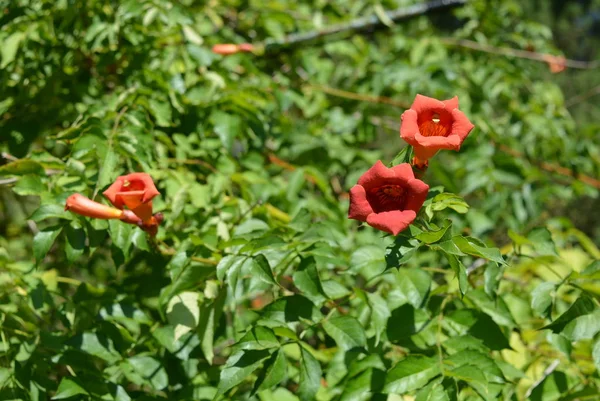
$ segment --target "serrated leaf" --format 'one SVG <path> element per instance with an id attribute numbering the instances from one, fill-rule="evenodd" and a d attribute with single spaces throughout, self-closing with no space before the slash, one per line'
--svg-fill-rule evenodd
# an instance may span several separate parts
<path id="1" fill-rule="evenodd" d="M 64 206 L 55 204 L 45 204 L 47 205 L 42 205 L 37 209 L 33 213 L 28 219 L 38 222 L 51 218 L 56 218 L 61 219 L 72 220 L 73 218 L 72 214 L 64 210 Z"/>
<path id="2" fill-rule="evenodd" d="M 588 296 L 582 295 L 573 303 L 570 308 L 550 324 L 545 326 L 541 328 L 541 330 L 546 329 L 552 330 L 552 332 L 556 333 L 560 332 L 564 329 L 566 325 L 576 318 L 587 314 L 593 312 L 596 307 L 594 301 L 590 298 Z"/>
<path id="3" fill-rule="evenodd" d="M 549 318 L 552 310 L 553 297 L 552 295 L 556 290 L 557 287 L 556 284 L 549 282 L 543 282 L 534 289 L 531 294 L 531 306 L 534 312 L 540 317 Z"/>
<path id="4" fill-rule="evenodd" d="M 96 185 L 96 191 L 106 186 L 114 180 L 117 176 L 116 169 L 118 162 L 118 155 L 113 149 L 109 142 L 109 146 L 101 164 Z"/>
<path id="5" fill-rule="evenodd" d="M 251 266 L 251 270 L 258 278 L 267 283 L 278 286 L 278 284 L 274 277 L 272 270 L 268 261 L 264 255 L 260 254 L 253 257 L 253 262 Z"/>
<path id="6" fill-rule="evenodd" d="M 285 379 L 287 372 L 287 362 L 283 350 L 279 349 L 271 355 L 271 357 L 266 361 L 262 370 L 259 374 L 254 386 L 253 393 L 266 389 L 269 389 L 277 385 Z"/>
<path id="7" fill-rule="evenodd" d="M 377 246 L 372 245 L 368 245 L 360 248 L 353 252 L 350 259 L 350 269 L 352 272 L 361 273 L 365 278 L 369 279 L 385 271 L 386 267 L 386 262 L 383 249 Z"/>
<path id="8" fill-rule="evenodd" d="M 230 114 L 220 111 L 216 111 L 211 114 L 210 119 L 214 127 L 214 130 L 220 139 L 222 144 L 226 149 L 230 150 L 232 147 L 234 139 L 240 135 L 242 131 L 242 121 L 239 116 Z"/>
<path id="9" fill-rule="evenodd" d="M 77 223 L 72 223 L 65 226 L 66 239 L 67 239 L 65 246 L 65 252 L 68 260 L 71 264 L 73 262 L 81 256 L 82 256 L 85 250 L 86 234 L 82 227 Z"/>
<path id="10" fill-rule="evenodd" d="M 262 326 L 255 326 L 248 331 L 237 343 L 232 346 L 232 352 L 234 353 L 241 350 L 248 350 L 252 349 L 257 350 L 261 350 L 275 348 L 280 346 L 280 344 L 272 329 Z"/>
<path id="11" fill-rule="evenodd" d="M 460 250 L 466 254 L 477 256 L 489 260 L 502 264 L 506 264 L 500 252 L 497 248 L 491 248 L 483 246 L 477 243 L 477 241 L 471 237 L 455 236 L 452 240 Z"/>
<path id="12" fill-rule="evenodd" d="M 293 274 L 294 285 L 301 291 L 303 295 L 310 299 L 315 303 L 319 304 L 323 302 L 327 297 L 323 289 L 318 273 L 314 257 L 302 258 L 299 266 Z"/>
<path id="13" fill-rule="evenodd" d="M 249 350 L 245 351 L 241 351 L 229 357 L 221 373 L 217 391 L 215 398 L 241 383 L 251 375 L 254 371 L 258 369 L 263 361 L 270 356 L 269 352 L 265 350 Z"/>
<path id="14" fill-rule="evenodd" d="M 15 175 L 20 176 L 30 174 L 38 175 L 42 176 L 45 175 L 45 171 L 42 165 L 36 161 L 25 159 L 20 159 L 0 166 L 0 176 L 7 175 Z"/>
<path id="15" fill-rule="evenodd" d="M 312 354 L 301 345 L 300 346 L 301 355 L 299 385 L 297 394 L 301 401 L 313 401 L 316 394 L 320 386 L 322 371 L 319 363 Z"/>
<path id="16" fill-rule="evenodd" d="M 416 308 L 420 308 L 424 303 L 429 293 L 432 280 L 430 275 L 426 271 L 416 268 L 402 268 L 396 274 L 396 281 L 398 290 L 403 294 L 407 302 Z"/>
<path id="17" fill-rule="evenodd" d="M 173 297 L 169 302 L 167 308 L 167 318 L 170 324 L 174 326 L 174 336 L 175 341 L 195 328 L 196 328 L 200 320 L 199 294 L 196 292 L 183 292 Z"/>
<path id="18" fill-rule="evenodd" d="M 451 267 L 455 273 L 456 278 L 457 277 L 459 285 L 459 289 L 462 295 L 464 296 L 468 290 L 469 286 L 468 278 L 466 268 L 456 255 L 447 254 L 446 256 Z"/>
<path id="19" fill-rule="evenodd" d="M 157 125 L 164 127 L 168 127 L 172 125 L 172 113 L 171 106 L 168 100 L 164 100 L 150 99 L 148 102 L 149 110 L 156 120 Z"/>
<path id="20" fill-rule="evenodd" d="M 1 52 L 2 59 L 0 65 L 0 69 L 6 68 L 9 64 L 13 62 L 15 58 L 19 48 L 20 43 L 26 38 L 25 32 L 18 31 L 13 33 L 6 38 L 2 40 L 1 49 L 0 54 Z"/>
<path id="21" fill-rule="evenodd" d="M 451 220 L 446 220 L 442 226 L 438 230 L 428 231 L 423 232 L 415 236 L 419 240 L 427 244 L 432 244 L 437 242 L 445 238 L 448 240 L 451 238 L 447 238 L 446 234 L 449 229 L 451 230 L 452 224 Z"/>
<path id="22" fill-rule="evenodd" d="M 341 316 L 328 319 L 323 322 L 323 327 L 329 336 L 333 338 L 338 346 L 344 350 L 348 350 L 359 347 L 366 348 L 366 335 L 364 329 L 358 320 L 350 316 Z"/>
<path id="23" fill-rule="evenodd" d="M 420 388 L 426 385 L 431 379 L 440 374 L 439 362 L 436 357 L 432 358 L 414 355 L 410 355 L 399 362 L 392 368 L 388 372 L 383 391 L 386 393 L 403 394 Z"/>
<path id="24" fill-rule="evenodd" d="M 87 395 L 88 393 L 74 378 L 64 377 L 61 381 L 56 392 L 52 398 L 52 400 L 56 400 L 69 398 L 73 397 L 77 395 Z"/>
<path id="25" fill-rule="evenodd" d="M 156 390 L 162 390 L 168 386 L 168 376 L 165 369 L 159 361 L 153 357 L 142 355 L 138 355 L 132 357 L 127 360 L 127 365 L 131 367 L 131 371 L 124 372 L 129 379 L 137 383 L 149 385 Z"/>
<path id="26" fill-rule="evenodd" d="M 33 250 L 34 256 L 38 262 L 42 261 L 52 246 L 54 242 L 62 230 L 64 226 L 53 226 L 40 231 L 34 236 L 33 241 Z"/>

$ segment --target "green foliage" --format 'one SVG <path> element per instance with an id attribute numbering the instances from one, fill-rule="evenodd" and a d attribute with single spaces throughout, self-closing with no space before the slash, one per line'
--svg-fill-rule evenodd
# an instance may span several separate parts
<path id="1" fill-rule="evenodd" d="M 416 2 L 410 1 L 298 2 L 53 1 L 1 0 L 0 103 L 0 198 L 0 400 L 258 400 L 262 401 L 439 400 L 592 400 L 600 391 L 600 253 L 596 214 L 598 190 L 575 177 L 600 175 L 600 150 L 594 129 L 578 126 L 566 109 L 561 89 L 541 63 L 450 46 L 444 38 L 468 39 L 491 44 L 554 53 L 550 28 L 531 21 L 518 0 L 499 0 L 490 13 L 488 1 L 473 0 L 451 12 L 399 22 L 384 29 L 298 45 L 287 50 L 223 57 L 210 52 L 212 44 L 254 42 L 307 31 Z M 347 219 L 349 189 L 377 159 L 396 164 L 412 159 L 397 134 L 401 114 L 417 93 L 444 99 L 459 95 L 461 108 L 476 126 L 459 153 L 444 151 L 433 158 L 423 179 L 431 185 L 429 196 L 414 224 L 395 238 Z M 64 211 L 65 198 L 76 192 L 97 200 L 117 176 L 136 171 L 149 172 L 161 193 L 152 204 L 165 218 L 155 238 L 122 221 L 89 219 Z M 550 162 L 566 167 L 572 176 L 547 168 Z"/>

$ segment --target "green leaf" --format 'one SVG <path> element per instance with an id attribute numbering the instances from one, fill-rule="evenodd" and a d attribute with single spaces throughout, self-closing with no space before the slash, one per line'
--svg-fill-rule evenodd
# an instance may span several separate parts
<path id="1" fill-rule="evenodd" d="M 271 355 L 271 357 L 266 361 L 262 370 L 258 375 L 258 378 L 254 386 L 253 393 L 263 390 L 272 388 L 280 383 L 285 379 L 287 371 L 287 362 L 283 350 L 279 349 Z"/>
<path id="2" fill-rule="evenodd" d="M 458 195 L 451 193 L 442 193 L 437 195 L 432 199 L 432 203 L 427 206 L 427 214 L 432 216 L 432 212 L 436 211 L 440 211 L 445 209 L 450 208 L 461 214 L 467 213 L 469 206 L 464 200 L 463 198 Z"/>
<path id="3" fill-rule="evenodd" d="M 148 102 L 149 110 L 156 120 L 157 125 L 163 127 L 168 127 L 172 125 L 172 113 L 171 106 L 167 100 L 150 99 Z"/>
<path id="4" fill-rule="evenodd" d="M 386 393 L 392 393 L 400 395 L 420 388 L 426 385 L 431 379 L 440 374 L 439 361 L 434 357 L 430 358 L 422 356 L 413 355 L 409 355 L 398 363 L 388 371 L 383 391 Z"/>
<path id="5" fill-rule="evenodd" d="M 600 330 L 600 309 L 596 309 L 591 313 L 578 317 L 569 322 L 560 333 L 573 342 L 584 340 L 592 340 Z"/>
<path id="6" fill-rule="evenodd" d="M 469 285 L 466 268 L 456 255 L 447 254 L 446 256 L 451 267 L 453 269 L 458 280 L 460 292 L 464 296 L 469 289 Z"/>
<path id="7" fill-rule="evenodd" d="M 572 343 L 564 335 L 560 334 L 556 334 L 549 332 L 547 336 L 548 342 L 554 346 L 558 350 L 564 354 L 571 361 Z"/>
<path id="8" fill-rule="evenodd" d="M 116 169 L 118 164 L 118 155 L 113 149 L 109 142 L 109 147 L 107 150 L 101 165 L 96 185 L 96 190 L 101 189 L 113 182 L 117 175 Z"/>
<path id="9" fill-rule="evenodd" d="M 415 401 L 449 401 L 451 400 L 449 396 L 446 392 L 443 385 L 440 381 L 433 381 L 426 386 L 419 390 L 416 395 Z"/>
<path id="10" fill-rule="evenodd" d="M 52 400 L 56 400 L 68 398 L 73 397 L 77 395 L 87 395 L 88 393 L 74 378 L 64 377 L 61 381 L 55 394 L 52 398 Z"/>
<path id="11" fill-rule="evenodd" d="M 56 226 L 50 227 L 40 231 L 34 236 L 33 241 L 33 252 L 36 259 L 38 263 L 42 261 L 52 246 L 54 242 L 64 227 L 62 226 Z"/>
<path id="12" fill-rule="evenodd" d="M 196 292 L 184 292 L 175 296 L 169 301 L 167 309 L 167 318 L 170 324 L 174 326 L 174 336 L 175 341 L 185 334 L 196 328 L 199 323 L 200 319 L 199 294 Z"/>
<path id="13" fill-rule="evenodd" d="M 593 345 L 592 352 L 592 358 L 594 362 L 596 368 L 600 373 L 600 338 L 597 338 Z"/>
<path id="14" fill-rule="evenodd" d="M 386 262 L 383 249 L 380 247 L 372 245 L 368 245 L 360 248 L 353 252 L 350 259 L 350 271 L 358 273 L 359 271 L 367 280 L 380 274 L 386 269 Z"/>
<path id="15" fill-rule="evenodd" d="M 59 205 L 55 204 L 45 204 L 36 209 L 33 214 L 28 218 L 36 222 L 39 222 L 51 218 L 56 218 L 60 219 L 73 220 L 73 215 L 70 213 L 64 210 L 64 206 Z"/>
<path id="16" fill-rule="evenodd" d="M 131 234 L 131 241 L 137 249 L 143 250 L 149 252 L 150 252 L 150 248 L 148 243 L 147 238 L 148 235 L 143 230 L 139 229 L 134 229 Z"/>
<path id="17" fill-rule="evenodd" d="M 302 258 L 299 266 L 293 274 L 294 285 L 308 298 L 318 305 L 323 302 L 328 298 L 324 291 L 319 277 L 314 257 Z"/>
<path id="18" fill-rule="evenodd" d="M 486 354 L 476 350 L 467 349 L 453 354 L 449 356 L 444 360 L 444 364 L 450 367 L 454 370 L 465 365 L 472 365 L 477 367 L 484 376 L 486 382 L 499 383 L 505 383 L 505 379 L 501 369 L 499 368 L 494 360 Z"/>
<path id="19" fill-rule="evenodd" d="M 408 262 L 413 257 L 420 246 L 421 242 L 415 238 L 410 238 L 400 235 L 396 237 L 395 241 L 392 245 L 387 247 L 385 258 L 386 269 L 398 267 Z"/>
<path id="20" fill-rule="evenodd" d="M 0 69 L 6 68 L 9 64 L 13 62 L 15 58 L 20 44 L 25 38 L 25 32 L 18 31 L 13 33 L 1 42 L 1 51 L 2 61 L 0 64 Z"/>
<path id="21" fill-rule="evenodd" d="M 585 315 L 594 311 L 596 307 L 594 301 L 586 295 L 581 295 L 573 304 L 570 308 L 550 324 L 543 327 L 540 329 L 548 329 L 555 333 L 561 332 L 566 326 L 569 323 L 577 317 Z"/>
<path id="22" fill-rule="evenodd" d="M 556 284 L 549 282 L 543 282 L 534 289 L 531 294 L 531 306 L 534 312 L 540 317 L 549 318 L 551 314 L 552 308 L 553 298 L 553 294 L 556 290 L 557 287 Z"/>
<path id="23" fill-rule="evenodd" d="M 265 350 L 249 350 L 245 351 L 241 351 L 229 357 L 221 373 L 217 391 L 215 398 L 223 394 L 227 391 L 241 383 L 249 377 L 254 371 L 258 369 L 263 361 L 270 356 L 269 352 Z"/>
<path id="24" fill-rule="evenodd" d="M 472 302 L 482 311 L 491 317 L 498 325 L 502 326 L 515 327 L 515 323 L 510 311 L 501 297 L 494 299 L 487 295 L 484 290 L 479 288 L 470 291 L 466 294 L 466 298 Z"/>
<path id="25" fill-rule="evenodd" d="M 535 228 L 528 233 L 527 238 L 530 241 L 538 255 L 549 255 L 558 256 L 555 245 L 550 232 L 547 228 L 543 227 Z"/>
<path id="26" fill-rule="evenodd" d="M 493 261 L 500 264 L 506 264 L 500 252 L 497 248 L 490 248 L 486 247 L 479 243 L 479 241 L 471 237 L 455 236 L 452 240 L 461 251 L 467 254 L 476 256 L 481 257 L 485 259 Z"/>
<path id="27" fill-rule="evenodd" d="M 300 374 L 297 394 L 301 401 L 313 401 L 320 386 L 322 372 L 320 364 L 310 352 L 301 345 L 299 345 L 301 353 Z"/>
<path id="28" fill-rule="evenodd" d="M 201 339 L 201 348 L 207 361 L 211 364 L 213 363 L 214 352 L 213 349 L 215 332 L 217 331 L 219 321 L 223 312 L 223 308 L 227 295 L 227 287 L 222 287 L 217 297 L 213 302 L 207 305 L 206 302 L 203 304 L 200 313 L 200 321 L 198 327 L 198 335 Z"/>
<path id="29" fill-rule="evenodd" d="M 368 302 L 371 310 L 371 317 L 370 321 L 372 326 L 376 331 L 375 342 L 375 346 L 379 343 L 381 336 L 386 330 L 388 320 L 391 316 L 391 312 L 386 301 L 377 293 L 367 293 Z"/>
<path id="30" fill-rule="evenodd" d="M 404 295 L 406 301 L 416 308 L 420 308 L 424 303 L 429 293 L 432 281 L 431 276 L 425 271 L 418 268 L 402 268 L 396 274 L 396 281 L 398 290 Z"/>
<path id="31" fill-rule="evenodd" d="M 364 330 L 358 320 L 350 316 L 338 316 L 323 321 L 323 327 L 329 336 L 333 338 L 338 346 L 344 350 L 348 350 L 359 347 L 363 348 L 366 347 L 366 335 Z"/>
<path id="32" fill-rule="evenodd" d="M 423 232 L 415 236 L 419 240 L 427 244 L 435 243 L 443 239 L 448 240 L 446 234 L 449 229 L 451 229 L 452 224 L 452 220 L 446 220 L 442 226 L 442 227 L 437 230 Z"/>
<path id="33" fill-rule="evenodd" d="M 72 263 L 80 257 L 82 256 L 85 250 L 86 235 L 84 230 L 79 223 L 74 222 L 65 226 L 66 239 L 65 250 L 68 262 Z"/>
<path id="34" fill-rule="evenodd" d="M 214 130 L 220 139 L 222 144 L 226 149 L 231 150 L 234 139 L 238 137 L 242 132 L 242 121 L 239 116 L 230 114 L 220 111 L 215 111 L 210 115 L 210 120 L 214 127 Z"/>
<path id="35" fill-rule="evenodd" d="M 258 278 L 267 283 L 277 286 L 278 284 L 274 277 L 272 270 L 268 261 L 264 255 L 260 254 L 253 257 L 253 262 L 251 266 L 251 270 Z"/>
<path id="36" fill-rule="evenodd" d="M 262 326 L 255 326 L 246 333 L 237 343 L 232 346 L 232 354 L 241 350 L 248 350 L 252 349 L 257 350 L 262 350 L 280 347 L 280 344 L 272 329 Z"/>
<path id="37" fill-rule="evenodd" d="M 121 360 L 121 356 L 114 347 L 113 342 L 104 335 L 91 332 L 85 332 L 70 339 L 66 344 L 87 354 L 100 358 L 110 364 L 114 364 Z"/>
<path id="38" fill-rule="evenodd" d="M 282 297 L 265 306 L 261 312 L 262 318 L 268 321 L 277 321 L 283 323 L 300 321 L 304 319 L 309 321 L 316 322 L 322 318 L 322 314 L 320 312 L 310 300 L 300 295 L 295 295 Z"/>
<path id="39" fill-rule="evenodd" d="M 41 177 L 37 175 L 25 175 L 20 177 L 16 184 L 12 188 L 13 192 L 21 196 L 39 196 L 43 194 L 47 190 L 47 186 L 43 183 Z"/>
<path id="40" fill-rule="evenodd" d="M 156 390 L 162 390 L 168 386 L 168 376 L 165 369 L 159 361 L 153 357 L 141 355 L 131 357 L 127 361 L 127 366 L 131 368 L 131 370 L 127 370 L 123 373 L 131 380 L 137 383 L 149 385 Z"/>
<path id="41" fill-rule="evenodd" d="M 21 176 L 29 174 L 32 174 L 41 176 L 45 175 L 45 171 L 42 165 L 36 161 L 25 159 L 21 159 L 8 163 L 4 165 L 0 166 L 0 176 L 7 175 L 14 175 Z"/>

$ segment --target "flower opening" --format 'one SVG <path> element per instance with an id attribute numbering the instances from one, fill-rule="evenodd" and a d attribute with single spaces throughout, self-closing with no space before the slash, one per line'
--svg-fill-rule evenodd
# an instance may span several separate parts
<path id="1" fill-rule="evenodd" d="M 407 162 L 390 168 L 385 167 L 380 160 L 375 165 L 362 175 L 355 186 L 350 189 L 350 205 L 348 214 L 349 218 L 365 222 L 373 227 L 391 234 L 396 235 L 405 229 L 412 223 L 426 198 L 429 188 L 427 184 L 415 178 L 412 168 Z"/>
<path id="2" fill-rule="evenodd" d="M 415 159 L 414 164 L 421 169 L 428 164 L 428 159 L 432 157 L 441 149 L 459 150 L 462 143 L 466 138 L 474 126 L 458 108 L 458 97 L 442 101 L 421 95 L 417 95 L 410 109 L 403 113 L 400 134 L 403 139 L 414 148 Z"/>

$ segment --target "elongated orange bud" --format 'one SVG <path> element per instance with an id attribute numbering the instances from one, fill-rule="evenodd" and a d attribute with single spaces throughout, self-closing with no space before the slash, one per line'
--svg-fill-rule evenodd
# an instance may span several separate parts
<path id="1" fill-rule="evenodd" d="M 254 45 L 247 43 L 237 45 L 235 44 L 217 44 L 212 47 L 212 52 L 218 54 L 225 55 L 229 55 L 234 54 L 240 52 L 250 52 L 254 51 Z"/>
<path id="2" fill-rule="evenodd" d="M 66 202 L 65 209 L 77 214 L 88 217 L 104 219 L 121 219 L 123 215 L 123 211 L 94 201 L 80 194 L 76 193 L 68 197 Z"/>

